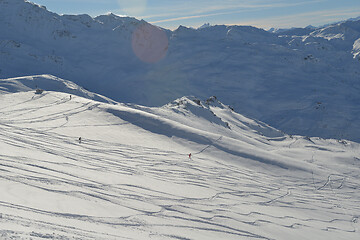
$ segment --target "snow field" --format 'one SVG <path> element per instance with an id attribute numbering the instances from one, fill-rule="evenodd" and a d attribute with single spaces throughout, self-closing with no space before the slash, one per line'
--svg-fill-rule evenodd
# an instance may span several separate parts
<path id="1" fill-rule="evenodd" d="M 189 105 L 192 100 L 187 98 L 184 107 L 166 106 L 159 108 L 149 108 L 123 104 L 111 105 L 75 96 L 70 101 L 69 94 L 45 91 L 42 95 L 36 95 L 33 91 L 0 95 L 0 172 L 0 237 L 7 239 L 193 239 L 359 239 L 359 229 L 359 147 L 358 143 L 285 135 L 261 123 L 244 117 L 218 105 Z M 199 129 L 190 126 L 195 121 L 204 127 Z M 230 129 L 220 123 L 227 120 Z M 215 116 L 205 113 L 211 109 Z M 192 160 L 186 155 L 193 153 Z M 82 143 L 77 141 L 81 135 Z"/>

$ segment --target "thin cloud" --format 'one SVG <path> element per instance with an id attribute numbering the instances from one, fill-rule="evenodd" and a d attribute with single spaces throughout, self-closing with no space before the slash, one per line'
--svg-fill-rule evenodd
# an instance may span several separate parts
<path id="1" fill-rule="evenodd" d="M 207 17 L 211 16 L 215 16 L 227 14 L 231 14 L 244 12 L 247 10 L 237 10 L 239 11 L 234 11 L 223 13 L 217 13 L 207 14 L 199 15 L 187 16 L 174 18 L 170 18 L 162 20 L 155 21 L 149 22 L 153 24 L 154 24 L 166 22 L 170 22 L 183 20 L 199 18 Z"/>
<path id="2" fill-rule="evenodd" d="M 304 27 L 308 25 L 320 25 L 328 23 L 332 21 L 339 21 L 344 20 L 351 17 L 360 15 L 360 9 L 343 9 L 339 10 L 332 10 L 316 11 L 278 17 L 274 17 L 264 18 L 252 21 L 244 21 L 233 24 L 226 24 L 229 25 L 250 25 L 263 28 L 278 27 L 278 28 L 297 27 Z"/>
<path id="3" fill-rule="evenodd" d="M 229 3 L 225 3 L 221 5 L 209 5 L 205 7 L 198 8 L 202 10 L 191 11 L 187 8 L 181 8 L 174 12 L 169 12 L 166 14 L 157 14 L 140 17 L 149 20 L 153 18 L 166 17 L 172 16 L 174 17 L 167 18 L 151 21 L 152 24 L 161 23 L 192 19 L 213 16 L 217 16 L 224 15 L 261 10 L 274 8 L 293 7 L 301 5 L 317 3 L 327 1 L 325 0 L 313 0 L 311 1 L 304 1 L 292 3 L 284 2 L 283 1 L 275 3 L 269 4 L 262 1 L 255 2 L 253 1 L 242 1 L 244 2 L 234 4 L 233 2 Z M 186 12 L 191 14 L 184 15 L 178 13 Z M 194 6 L 190 9 L 196 9 L 196 6 Z M 156 8 L 152 11 L 156 13 Z"/>

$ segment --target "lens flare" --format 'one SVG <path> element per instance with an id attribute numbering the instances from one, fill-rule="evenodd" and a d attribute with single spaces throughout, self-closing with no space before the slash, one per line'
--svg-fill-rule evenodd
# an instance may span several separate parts
<path id="1" fill-rule="evenodd" d="M 165 31 L 159 28 L 148 23 L 141 23 L 132 34 L 132 47 L 135 54 L 141 61 L 149 63 L 155 63 L 159 61 L 165 57 L 168 49 L 169 42 Z"/>

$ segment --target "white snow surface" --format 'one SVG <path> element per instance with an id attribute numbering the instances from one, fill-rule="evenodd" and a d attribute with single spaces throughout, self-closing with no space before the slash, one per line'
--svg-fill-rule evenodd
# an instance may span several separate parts
<path id="1" fill-rule="evenodd" d="M 120 17 L 113 14 L 104 15 L 93 18 L 87 15 L 60 15 L 51 12 L 42 7 L 23 0 L 0 0 L 0 79 L 33 75 L 48 74 L 69 80 L 92 91 L 121 102 L 127 102 L 150 106 L 161 106 L 177 98 L 188 95 L 196 96 L 203 99 L 213 95 L 243 114 L 252 118 L 258 119 L 287 133 L 327 138 L 348 139 L 360 142 L 360 111 L 358 105 L 360 101 L 360 62 L 359 54 L 360 20 L 356 18 L 320 27 L 295 28 L 271 32 L 248 26 L 209 26 L 197 29 L 181 27 L 173 31 L 165 30 L 169 41 L 166 55 L 161 61 L 151 64 L 143 62 L 137 58 L 132 49 L 132 34 L 137 29 L 147 23 L 130 17 Z"/>
<path id="2" fill-rule="evenodd" d="M 1 92 L 0 98 L 0 239 L 82 239 L 145 239 L 217 240 L 222 239 L 339 239 L 354 240 L 360 238 L 360 144 L 345 140 L 312 138 L 286 134 L 261 122 L 239 114 L 213 97 L 203 101 L 191 96 L 183 97 L 161 107 L 149 107 L 131 104 L 101 102 L 74 94 L 70 100 L 68 89 L 77 88 L 75 84 L 60 81 L 59 89 L 36 94 L 27 82 L 40 80 L 42 86 L 52 86 L 58 79 L 48 76 L 34 76 L 0 81 Z"/>
<path id="3" fill-rule="evenodd" d="M 80 96 L 102 102 L 110 103 L 115 104 L 116 102 L 108 98 L 98 94 L 90 92 L 87 90 L 70 81 L 58 78 L 54 76 L 48 75 L 38 75 L 34 76 L 28 76 L 20 77 L 5 79 L 0 79 L 0 93 L 11 93 L 29 91 L 33 91 L 39 89 L 49 91 L 60 91 L 64 93 L 68 93 L 74 95 Z"/>
<path id="4" fill-rule="evenodd" d="M 354 42 L 353 48 L 353 52 L 354 58 L 357 58 L 359 56 L 360 52 L 360 38 L 358 39 Z"/>

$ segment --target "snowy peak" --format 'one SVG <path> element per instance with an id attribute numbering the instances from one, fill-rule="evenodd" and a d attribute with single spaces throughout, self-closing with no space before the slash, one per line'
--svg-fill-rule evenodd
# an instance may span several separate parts
<path id="1" fill-rule="evenodd" d="M 161 114 L 162 110 L 172 110 L 176 115 L 180 115 L 184 116 L 182 123 L 189 126 L 196 126 L 196 128 L 203 129 L 203 125 L 209 125 L 205 123 L 210 122 L 216 126 L 217 125 L 234 132 L 254 138 L 262 136 L 269 138 L 285 137 L 284 133 L 262 122 L 244 116 L 244 115 L 237 113 L 230 107 L 219 101 L 215 95 L 203 101 L 195 97 L 189 96 L 177 99 L 161 108 L 161 110 L 156 114 Z M 206 129 L 209 131 L 217 132 L 217 130 Z M 177 120 L 182 118 L 177 116 Z M 171 114 L 167 115 L 171 117 Z"/>
<path id="2" fill-rule="evenodd" d="M 206 23 L 204 24 L 197 29 L 200 29 L 210 27 L 211 27 L 210 23 Z"/>
<path id="3" fill-rule="evenodd" d="M 194 97 L 190 96 L 184 96 L 184 97 L 177 99 L 170 103 L 166 105 L 165 106 L 165 107 L 176 108 L 186 108 L 190 105 L 192 105 L 201 107 L 201 101 L 198 99 Z"/>
<path id="4" fill-rule="evenodd" d="M 360 21 L 349 21 L 341 23 L 340 23 L 316 30 L 310 34 L 311 36 L 324 38 L 328 40 L 337 39 L 347 40 L 352 41 L 358 37 L 359 37 L 360 33 Z"/>
<path id="5" fill-rule="evenodd" d="M 353 52 L 354 58 L 358 58 L 360 62 L 360 38 L 358 39 L 354 42 L 353 49 L 352 54 Z"/>
<path id="6" fill-rule="evenodd" d="M 93 19 L 103 24 L 106 28 L 114 29 L 120 27 L 126 27 L 126 25 L 135 25 L 139 23 L 140 21 L 134 18 L 130 17 L 123 17 L 116 15 L 112 13 L 108 13 L 110 14 L 102 15 L 98 16 Z"/>
<path id="7" fill-rule="evenodd" d="M 162 107 L 164 109 L 171 110 L 177 113 L 194 118 L 199 119 L 196 121 L 208 121 L 213 123 L 227 128 L 229 127 L 227 123 L 223 121 L 213 112 L 211 107 L 214 106 L 219 107 L 223 109 L 228 108 L 216 99 L 216 97 L 212 97 L 205 101 L 201 101 L 201 100 L 195 97 L 191 96 L 187 96 L 177 99 L 170 103 Z"/>
<path id="8" fill-rule="evenodd" d="M 247 43 L 252 42 L 271 41 L 275 41 L 276 36 L 262 29 L 250 26 L 236 26 L 216 25 L 212 26 L 208 25 L 210 26 L 201 27 L 197 29 L 181 26 L 173 32 L 172 38 L 181 39 L 191 39 L 194 41 L 221 41 L 225 40 L 243 42 Z"/>
<path id="9" fill-rule="evenodd" d="M 225 109 L 231 109 L 232 111 L 231 107 L 225 105 L 221 102 L 218 100 L 216 96 L 212 96 L 206 100 L 205 103 L 208 106 L 217 107 Z"/>
<path id="10" fill-rule="evenodd" d="M 42 21 L 46 20 L 51 22 L 60 16 L 51 12 L 47 11 L 46 7 L 35 4 L 34 3 L 22 0 L 0 0 L 0 23 L 4 24 L 4 23 L 15 28 L 25 24 L 25 25 L 30 26 L 37 24 L 37 27 L 42 27 L 50 24 Z M 27 30 L 26 28 L 22 30 Z"/>
<path id="11" fill-rule="evenodd" d="M 64 14 L 64 15 L 60 16 L 64 19 L 71 21 L 80 23 L 85 26 L 89 28 L 90 27 L 95 23 L 94 19 L 90 16 L 86 14 L 74 15 L 69 15 Z"/>
<path id="12" fill-rule="evenodd" d="M 74 34 L 86 33 L 90 31 L 90 28 L 93 32 L 104 30 L 102 29 L 112 30 L 117 27 L 136 24 L 141 21 L 134 18 L 117 16 L 113 14 L 102 15 L 94 18 L 86 14 L 72 15 L 65 14 L 63 15 L 59 15 L 55 13 L 49 12 L 46 8 L 33 3 L 22 0 L 11 1 L 5 0 L 0 0 L 0 27 L 4 31 L 11 29 L 9 32 L 5 32 L 7 36 L 11 36 L 16 39 L 20 37 L 25 38 L 31 38 L 34 42 L 37 37 L 46 40 L 51 43 L 52 38 L 57 38 L 56 33 L 66 32 L 68 35 L 74 32 Z M 5 27 L 1 27 L 4 23 Z"/>
<path id="13" fill-rule="evenodd" d="M 360 21 L 360 16 L 358 17 L 347 19 L 350 21 Z"/>
<path id="14" fill-rule="evenodd" d="M 215 106 L 223 108 L 229 108 L 219 101 L 218 100 L 216 96 L 213 96 L 204 101 L 201 100 L 193 96 L 186 96 L 179 98 L 164 106 L 164 107 L 173 108 L 191 109 L 192 107 L 199 108 L 209 109 L 210 106 Z"/>
<path id="15" fill-rule="evenodd" d="M 274 29 L 268 30 L 271 32 L 278 35 L 283 36 L 285 35 L 290 36 L 304 36 L 308 35 L 314 31 L 316 29 L 308 28 L 292 28 L 290 29 Z"/>

